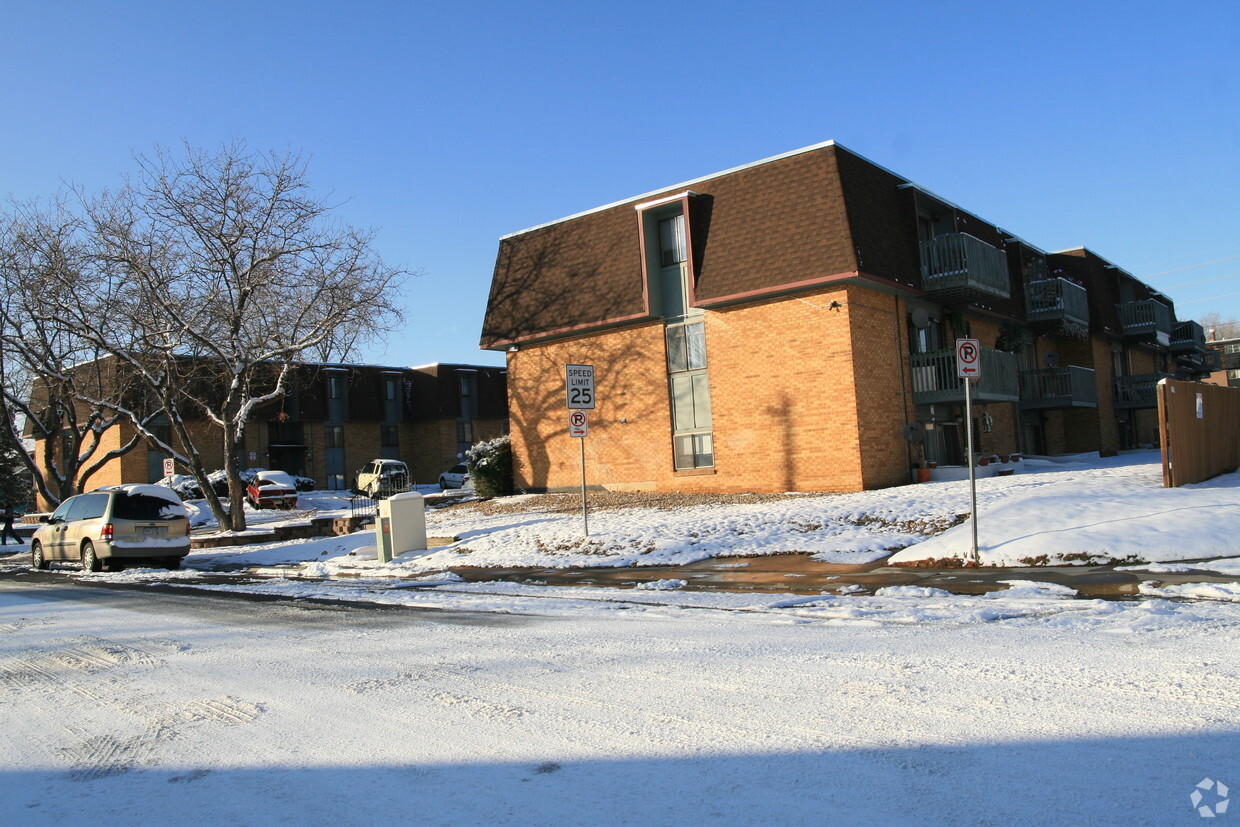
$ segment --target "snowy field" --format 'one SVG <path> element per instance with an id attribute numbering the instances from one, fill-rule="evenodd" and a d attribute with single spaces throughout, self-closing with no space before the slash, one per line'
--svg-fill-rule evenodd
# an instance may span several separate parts
<path id="1" fill-rule="evenodd" d="M 674 581 L 636 590 L 464 582 L 444 570 L 462 564 L 559 566 L 670 563 L 745 552 L 814 551 L 827 560 L 857 561 L 899 545 L 901 556 L 941 558 L 968 550 L 967 523 L 927 538 L 917 527 L 947 524 L 968 507 L 967 483 L 933 483 L 854 495 L 793 497 L 774 504 L 602 510 L 591 516 L 592 545 L 581 544 L 579 515 L 529 508 L 488 514 L 468 506 L 431 511 L 430 534 L 462 537 L 447 549 L 380 565 L 364 551 L 374 533 L 193 553 L 180 573 L 140 569 L 90 577 L 136 590 L 70 589 L 82 575 L 65 566 L 62 587 L 28 580 L 21 561 L 8 557 L 0 583 L 0 787 L 6 823 L 23 824 L 545 824 L 982 824 L 1181 824 L 1240 817 L 1222 804 L 1240 784 L 1240 592 L 1230 583 L 1147 586 L 1136 601 L 1085 600 L 1066 587 L 1016 578 L 1005 591 L 968 597 L 925 588 L 889 587 L 872 594 L 737 594 L 680 590 Z M 1140 558 L 1149 572 L 1190 569 L 1177 561 L 1240 554 L 1237 474 L 1172 492 L 1161 489 L 1156 452 L 1041 465 L 979 484 L 983 560 L 1004 562 L 1047 554 Z M 302 577 L 241 584 L 208 571 L 218 566 L 293 567 Z M 1240 559 L 1216 559 L 1207 568 L 1240 576 Z"/>

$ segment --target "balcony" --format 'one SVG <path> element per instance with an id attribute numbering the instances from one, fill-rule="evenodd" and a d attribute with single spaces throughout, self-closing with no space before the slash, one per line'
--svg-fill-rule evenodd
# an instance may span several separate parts
<path id="1" fill-rule="evenodd" d="M 963 380 L 956 375 L 956 353 L 951 349 L 911 355 L 914 404 L 961 404 L 964 400 Z M 974 402 L 1014 402 L 1020 399 L 1018 370 L 1016 355 L 987 348 L 981 348 L 981 379 L 971 388 L 971 396 Z"/>
<path id="2" fill-rule="evenodd" d="M 945 303 L 973 303 L 1008 298 L 1010 294 L 1006 257 L 1006 253 L 966 233 L 947 233 L 920 244 L 922 284 L 928 298 Z"/>
<path id="3" fill-rule="evenodd" d="M 1172 330 L 1169 347 L 1171 352 L 1179 354 L 1204 354 L 1206 350 L 1204 330 L 1198 322 L 1192 320 L 1177 323 Z"/>
<path id="4" fill-rule="evenodd" d="M 1222 351 L 1208 347 L 1204 352 L 1186 352 L 1177 354 L 1176 360 L 1177 364 L 1176 378 L 1192 381 L 1206 379 L 1213 373 L 1223 370 Z"/>
<path id="5" fill-rule="evenodd" d="M 1062 278 L 1054 278 L 1026 283 L 1026 314 L 1029 322 L 1068 322 L 1086 326 L 1089 322 L 1088 300 L 1086 288 Z"/>
<path id="6" fill-rule="evenodd" d="M 1064 409 L 1081 407 L 1096 408 L 1098 403 L 1095 370 L 1076 366 L 1067 366 L 1041 370 L 1025 371 L 1020 374 L 1021 385 L 1019 407 L 1024 410 Z"/>
<path id="7" fill-rule="evenodd" d="M 1115 384 L 1116 394 L 1115 404 L 1116 408 L 1125 409 L 1136 409 L 1153 408 L 1157 407 L 1156 388 L 1159 381 L 1164 378 L 1173 378 L 1170 374 L 1162 373 L 1153 373 L 1117 377 Z"/>
<path id="8" fill-rule="evenodd" d="M 1172 312 L 1168 306 L 1154 299 L 1121 303 L 1117 307 L 1123 334 L 1128 337 L 1146 339 L 1155 339 L 1168 345 L 1173 325 Z"/>

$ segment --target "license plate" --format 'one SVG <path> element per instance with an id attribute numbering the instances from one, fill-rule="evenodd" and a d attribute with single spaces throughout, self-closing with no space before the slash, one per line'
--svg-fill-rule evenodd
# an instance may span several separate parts
<path id="1" fill-rule="evenodd" d="M 163 535 L 163 527 L 143 527 L 143 536 L 148 537 L 158 537 Z"/>

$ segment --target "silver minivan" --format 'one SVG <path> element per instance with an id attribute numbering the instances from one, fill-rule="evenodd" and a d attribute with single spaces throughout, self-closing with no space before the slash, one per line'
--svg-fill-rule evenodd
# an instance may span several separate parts
<path id="1" fill-rule="evenodd" d="M 115 570 L 128 561 L 159 565 L 171 569 L 177 569 L 190 550 L 188 513 L 177 495 L 170 489 L 157 484 L 112 486 L 67 498 L 34 533 L 31 539 L 31 565 L 37 569 L 46 569 L 52 561 L 73 561 L 81 563 L 83 571 Z"/>

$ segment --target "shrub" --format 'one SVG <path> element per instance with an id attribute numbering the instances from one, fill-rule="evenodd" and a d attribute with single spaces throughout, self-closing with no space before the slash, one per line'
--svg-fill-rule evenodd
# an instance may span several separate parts
<path id="1" fill-rule="evenodd" d="M 465 457 L 476 493 L 482 497 L 493 497 L 513 494 L 512 463 L 510 440 L 508 434 L 496 439 L 476 444 L 466 451 Z"/>

